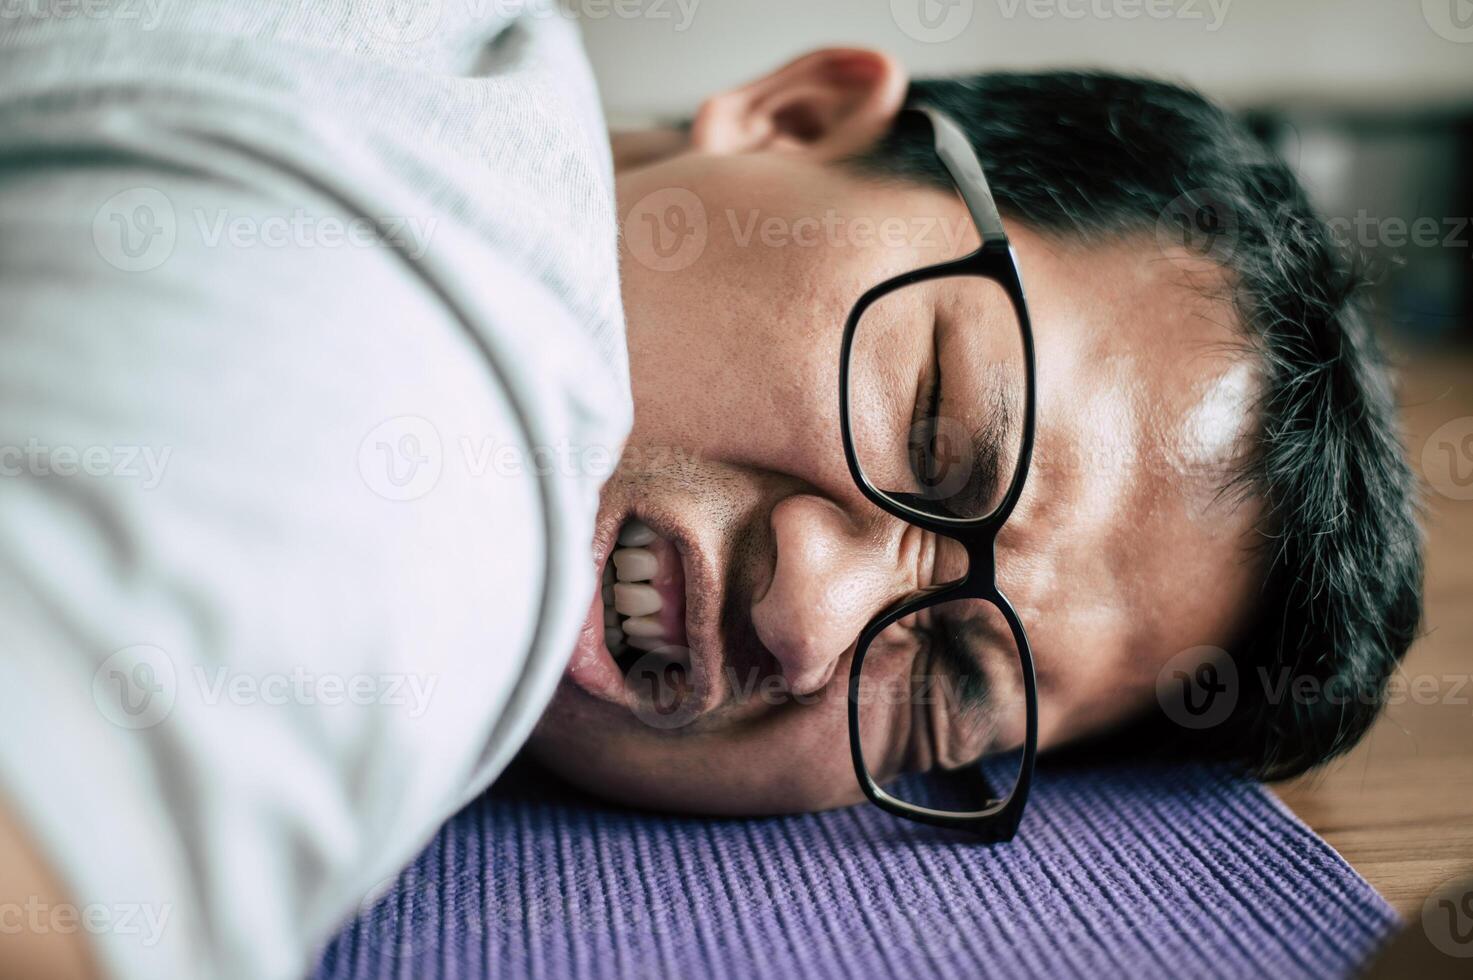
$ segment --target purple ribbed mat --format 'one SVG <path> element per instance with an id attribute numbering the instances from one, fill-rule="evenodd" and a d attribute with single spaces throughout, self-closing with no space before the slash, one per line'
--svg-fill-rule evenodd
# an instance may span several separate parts
<path id="1" fill-rule="evenodd" d="M 318 965 L 317 978 L 693 978 L 810 977 L 856 980 L 876 976 L 1347 977 L 1397 926 L 1392 909 L 1326 845 L 1256 784 L 1202 768 L 1134 765 L 1110 769 L 1043 767 L 1016 842 L 988 849 L 954 833 L 901 822 L 868 805 L 819 815 L 753 820 L 710 820 L 638 814 L 592 802 L 521 767 L 449 822 L 392 888 L 328 945 Z"/>

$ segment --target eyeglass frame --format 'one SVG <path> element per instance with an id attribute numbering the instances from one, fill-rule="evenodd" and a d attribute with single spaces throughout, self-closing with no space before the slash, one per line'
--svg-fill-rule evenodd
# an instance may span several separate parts
<path id="1" fill-rule="evenodd" d="M 932 124 L 935 149 L 966 206 L 982 241 L 977 249 L 964 257 L 915 269 L 885 280 L 862 293 L 848 315 L 841 340 L 839 389 L 841 434 L 846 461 L 857 487 L 868 500 L 893 517 L 961 544 L 967 552 L 967 572 L 957 581 L 911 592 L 876 615 L 860 634 L 850 668 L 848 730 L 855 775 L 869 801 L 889 813 L 913 821 L 974 833 L 990 842 L 1007 842 L 1014 837 L 1029 795 L 1037 749 L 1038 712 L 1035 670 L 1028 636 L 1016 612 L 996 583 L 995 545 L 997 535 L 1017 504 L 1030 468 L 1036 421 L 1034 340 L 1018 264 L 975 150 L 958 125 L 942 111 L 923 103 L 904 110 L 922 113 Z M 954 518 L 919 510 L 904 500 L 918 495 L 888 493 L 875 487 L 864 472 L 855 449 L 849 406 L 851 353 L 859 321 L 870 306 L 892 292 L 923 281 L 958 276 L 976 276 L 996 282 L 1007 294 L 1016 314 L 1022 340 L 1024 395 L 1018 456 L 1011 483 L 996 509 L 980 518 Z M 897 620 L 939 603 L 961 599 L 978 599 L 990 602 L 1001 612 L 1013 633 L 1022 672 L 1027 712 L 1025 740 L 1017 781 L 1007 796 L 978 811 L 950 812 L 909 803 L 892 796 L 874 780 L 863 760 L 859 720 L 861 669 L 873 639 Z"/>

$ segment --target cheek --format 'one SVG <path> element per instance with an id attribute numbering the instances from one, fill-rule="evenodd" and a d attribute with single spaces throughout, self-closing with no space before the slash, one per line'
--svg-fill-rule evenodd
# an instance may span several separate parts
<path id="1" fill-rule="evenodd" d="M 699 314 L 670 318 L 662 311 L 660 319 L 630 324 L 631 375 L 636 413 L 635 443 L 683 446 L 711 462 L 724 462 L 801 475 L 814 484 L 827 481 L 813 470 L 816 464 L 840 474 L 843 462 L 838 435 L 838 349 L 844 313 L 829 305 L 794 304 L 778 296 L 746 295 L 726 307 L 711 302 Z"/>
<path id="2" fill-rule="evenodd" d="M 1116 655 L 1123 649 L 1116 637 L 1100 631 L 1098 645 L 1084 647 L 1102 654 L 1096 659 L 1087 656 L 1057 657 L 1047 667 L 1052 681 L 1040 692 L 1040 748 L 1052 747 L 1086 738 L 1127 722 L 1149 708 L 1154 696 L 1155 673 L 1148 656 Z"/>

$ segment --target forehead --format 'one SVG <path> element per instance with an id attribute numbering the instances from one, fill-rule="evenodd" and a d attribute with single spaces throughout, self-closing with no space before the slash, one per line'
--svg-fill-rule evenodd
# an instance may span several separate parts
<path id="1" fill-rule="evenodd" d="M 1052 453 L 1074 455 L 1076 468 L 1101 481 L 1131 477 L 1145 489 L 1187 497 L 1202 490 L 1214 497 L 1231 475 L 1252 432 L 1254 401 L 1259 391 L 1258 360 L 1250 349 L 1231 300 L 1225 272 L 1181 254 L 1161 250 L 1151 239 L 1128 239 L 1096 244 L 1062 243 L 1019 229 L 1013 235 L 1032 314 L 1038 355 L 1040 439 Z"/>
<path id="2" fill-rule="evenodd" d="M 1160 250 L 1152 239 L 1094 244 L 1056 243 L 1031 234 L 1010 226 L 1034 322 L 1038 370 L 1038 431 L 1029 483 L 999 549 L 1014 556 L 1013 571 L 1038 616 L 1051 615 L 1059 651 L 1076 680 L 1084 673 L 1137 670 L 1148 680 L 1163 657 L 1193 645 L 1228 646 L 1246 613 L 1257 576 L 1252 547 L 1258 505 L 1238 494 L 1222 493 L 1254 430 L 1253 404 L 1259 389 L 1257 360 L 1247 348 L 1221 273 Z M 1059 601 L 1065 588 L 1075 599 Z"/>

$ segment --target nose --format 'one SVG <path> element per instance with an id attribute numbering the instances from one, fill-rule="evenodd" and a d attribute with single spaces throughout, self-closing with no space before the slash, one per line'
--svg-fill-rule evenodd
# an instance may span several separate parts
<path id="1" fill-rule="evenodd" d="M 841 656 L 854 643 L 869 618 L 903 587 L 897 563 L 878 546 L 873 530 L 859 527 L 841 508 L 817 496 L 799 495 L 786 498 L 775 507 L 770 518 L 778 550 L 771 585 L 753 607 L 753 622 L 760 640 L 779 663 L 790 691 L 798 695 L 814 693 L 828 683 Z"/>

